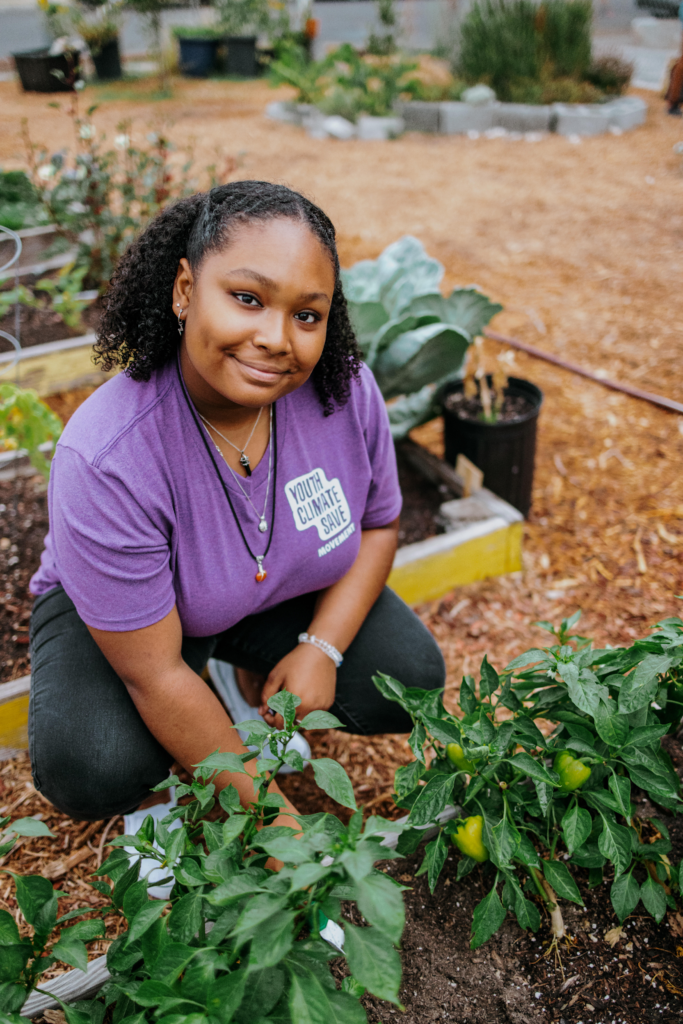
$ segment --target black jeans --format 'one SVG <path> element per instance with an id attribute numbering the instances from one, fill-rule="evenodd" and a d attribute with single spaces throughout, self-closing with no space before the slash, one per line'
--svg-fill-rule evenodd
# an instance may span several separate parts
<path id="1" fill-rule="evenodd" d="M 63 588 L 57 587 L 35 600 L 30 627 L 32 678 L 29 717 L 29 745 L 35 787 L 62 811 L 77 819 L 97 820 L 136 809 L 153 787 L 166 777 L 173 759 L 147 729 L 124 685 L 97 646 Z M 397 704 L 386 701 L 372 683 L 372 675 L 381 670 L 409 686 L 430 689 L 444 687 L 445 665 L 437 643 L 414 613 L 389 588 L 384 589 L 348 650 L 338 671 L 336 698 L 332 711 L 354 735 L 407 732 L 412 727 L 409 717 Z M 297 644 L 298 634 L 309 627 L 317 594 L 312 592 L 245 619 L 218 636 L 183 638 L 182 654 L 185 661 L 197 674 L 202 672 L 210 656 L 265 675 Z"/>

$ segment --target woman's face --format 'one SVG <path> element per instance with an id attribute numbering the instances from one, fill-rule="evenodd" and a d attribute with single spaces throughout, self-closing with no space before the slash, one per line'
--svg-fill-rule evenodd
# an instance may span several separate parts
<path id="1" fill-rule="evenodd" d="M 335 280 L 330 254 L 305 224 L 281 217 L 270 221 L 249 223 L 235 229 L 228 247 L 207 257 L 195 276 L 185 258 L 181 260 L 173 291 L 174 316 L 182 309 L 185 326 L 181 346 L 181 362 L 186 382 L 194 398 L 213 406 L 259 408 L 299 388 L 308 378 L 322 355 Z"/>

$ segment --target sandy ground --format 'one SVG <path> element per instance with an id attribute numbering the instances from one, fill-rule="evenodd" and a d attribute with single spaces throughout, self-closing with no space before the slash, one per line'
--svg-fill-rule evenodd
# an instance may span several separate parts
<path id="1" fill-rule="evenodd" d="M 586 139 L 577 146 L 556 135 L 534 142 L 411 135 L 385 144 L 310 140 L 301 129 L 268 121 L 262 114 L 267 102 L 287 92 L 272 92 L 265 83 L 176 82 L 172 101 L 151 101 L 138 85 L 85 90 L 82 106 L 100 101 L 94 121 L 111 136 L 120 120 L 131 117 L 136 137 L 164 122 L 178 145 L 193 143 L 199 166 L 237 156 L 235 176 L 284 181 L 316 199 L 336 221 L 343 264 L 375 255 L 406 232 L 416 235 L 446 267 L 446 286 L 475 283 L 506 308 L 492 326 L 618 380 L 681 400 L 681 361 L 683 354 L 683 159 L 672 148 L 683 136 L 683 123 L 665 116 L 662 101 L 654 93 L 643 93 L 651 108 L 647 125 L 623 135 Z M 525 573 L 469 586 L 420 611 L 444 649 L 453 692 L 463 669 L 474 672 L 485 650 L 498 665 L 542 638 L 532 623 L 584 609 L 584 630 L 602 642 L 627 643 L 660 617 L 679 613 L 683 581 L 683 484 L 679 465 L 683 446 L 683 419 L 517 353 L 511 370 L 538 383 L 546 395 L 540 424 L 534 504 L 525 539 Z M 0 83 L 0 162 L 4 168 L 24 165 L 19 120 L 27 116 L 33 138 L 54 150 L 74 146 L 70 122 L 42 96 L 20 94 L 15 83 Z M 390 747 L 378 779 L 363 778 L 366 801 L 387 791 L 390 767 L 403 757 L 403 742 Z M 421 439 L 438 451 L 441 441 L 437 422 L 421 429 Z M 365 747 L 349 750 L 359 779 L 367 758 Z M 499 347 L 487 342 L 491 357 Z"/>

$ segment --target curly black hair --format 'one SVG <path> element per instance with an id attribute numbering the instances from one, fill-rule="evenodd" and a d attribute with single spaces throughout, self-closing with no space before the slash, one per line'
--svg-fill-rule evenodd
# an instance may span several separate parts
<path id="1" fill-rule="evenodd" d="M 334 227 L 326 214 L 306 197 L 282 185 L 252 180 L 229 183 L 178 201 L 160 212 L 123 254 L 110 283 L 94 348 L 96 361 L 107 371 L 119 366 L 134 380 L 145 381 L 176 354 L 178 344 L 177 325 L 172 310 L 172 291 L 180 259 L 185 256 L 196 272 L 206 256 L 227 246 L 232 228 L 250 222 L 286 218 L 305 223 L 328 251 L 336 277 L 323 353 L 311 376 L 326 415 L 334 412 L 334 404 L 343 405 L 349 397 L 351 380 L 358 377 L 361 359 L 342 288 Z"/>

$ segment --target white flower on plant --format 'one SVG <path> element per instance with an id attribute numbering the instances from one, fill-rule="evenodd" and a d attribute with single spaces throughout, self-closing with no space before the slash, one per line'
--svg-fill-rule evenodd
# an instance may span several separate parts
<path id="1" fill-rule="evenodd" d="M 68 206 L 68 211 L 72 213 L 78 214 L 82 214 L 87 212 L 87 208 L 82 202 L 78 201 L 72 201 Z"/>
<path id="2" fill-rule="evenodd" d="M 37 173 L 39 178 L 46 181 L 53 177 L 55 173 L 56 169 L 52 163 L 48 164 L 41 165 L 38 169 Z"/>
<path id="3" fill-rule="evenodd" d="M 78 79 L 74 84 L 74 89 L 78 91 L 80 91 L 84 89 L 86 84 L 84 80 L 82 79 Z"/>
<path id="4" fill-rule="evenodd" d="M 81 139 L 87 140 L 92 138 L 94 134 L 94 129 L 92 125 L 88 124 L 81 124 L 79 131 L 79 135 Z"/>
<path id="5" fill-rule="evenodd" d="M 122 150 L 127 149 L 130 145 L 130 137 L 126 134 L 117 134 L 114 139 L 114 144 L 117 149 Z"/>

